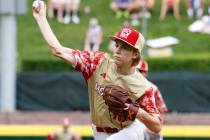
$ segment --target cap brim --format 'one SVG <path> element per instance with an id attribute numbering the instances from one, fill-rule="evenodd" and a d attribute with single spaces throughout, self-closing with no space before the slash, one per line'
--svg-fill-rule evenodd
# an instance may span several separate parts
<path id="1" fill-rule="evenodd" d="M 137 50 L 139 50 L 133 46 L 133 45 L 126 41 L 120 38 L 113 36 L 110 37 L 110 38 L 112 41 L 119 40 L 127 44 Z"/>

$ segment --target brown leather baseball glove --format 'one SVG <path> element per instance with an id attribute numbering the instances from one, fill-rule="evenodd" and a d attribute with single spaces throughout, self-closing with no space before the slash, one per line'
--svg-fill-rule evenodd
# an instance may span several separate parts
<path id="1" fill-rule="evenodd" d="M 133 121 L 136 117 L 138 111 L 139 105 L 133 101 L 131 97 L 129 96 L 129 92 L 125 89 L 119 86 L 113 85 L 109 85 L 105 87 L 103 95 L 103 99 L 105 100 L 105 104 L 108 106 L 110 113 L 111 111 L 114 115 L 119 117 L 120 119 L 121 117 L 121 121 L 131 120 Z"/>

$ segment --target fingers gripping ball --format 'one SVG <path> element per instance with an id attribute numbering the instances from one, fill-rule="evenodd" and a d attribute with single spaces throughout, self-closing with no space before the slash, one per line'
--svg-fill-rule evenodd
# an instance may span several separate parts
<path id="1" fill-rule="evenodd" d="M 40 0 L 35 0 L 32 5 L 32 8 L 37 14 L 40 10 L 42 5 L 43 6 L 44 6 L 44 2 Z"/>
<path id="2" fill-rule="evenodd" d="M 113 113 L 115 115 L 113 116 L 117 116 L 123 120 L 131 120 L 133 121 L 136 117 L 138 110 L 139 107 L 137 103 L 134 102 L 130 96 L 128 91 L 125 89 L 119 86 L 113 85 L 109 85 L 105 87 L 103 97 L 104 100 L 106 105 L 108 106 L 109 111 Z"/>

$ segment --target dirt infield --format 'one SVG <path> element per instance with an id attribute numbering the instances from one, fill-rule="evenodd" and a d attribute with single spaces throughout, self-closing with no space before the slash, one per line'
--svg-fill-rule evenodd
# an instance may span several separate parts
<path id="1" fill-rule="evenodd" d="M 17 111 L 19 112 L 0 112 L 0 124 L 58 124 L 60 123 L 62 118 L 67 117 L 68 117 L 72 120 L 72 124 L 91 124 L 89 112 L 82 112 L 78 111 L 74 112 L 23 112 Z M 170 125 L 174 124 L 179 125 L 210 125 L 210 113 L 167 113 L 165 117 L 165 124 Z"/>

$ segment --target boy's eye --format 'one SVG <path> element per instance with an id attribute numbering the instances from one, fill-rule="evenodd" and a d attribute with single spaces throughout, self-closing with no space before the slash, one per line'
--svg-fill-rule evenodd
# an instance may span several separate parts
<path id="1" fill-rule="evenodd" d="M 115 46 L 118 47 L 119 47 L 119 44 L 115 43 Z"/>
<path id="2" fill-rule="evenodd" d="M 131 47 L 130 47 L 126 44 L 115 42 L 115 47 L 118 48 L 119 47 L 124 50 L 128 50 L 128 51 L 132 50 Z"/>
<path id="3" fill-rule="evenodd" d="M 115 43 L 115 46 L 118 47 L 122 47 L 123 45 L 119 43 Z"/>
<path id="4" fill-rule="evenodd" d="M 126 45 L 122 45 L 121 48 L 125 50 L 131 50 L 131 48 L 130 47 Z"/>
<path id="5" fill-rule="evenodd" d="M 127 50 L 128 48 L 124 45 L 122 45 L 121 48 Z"/>

